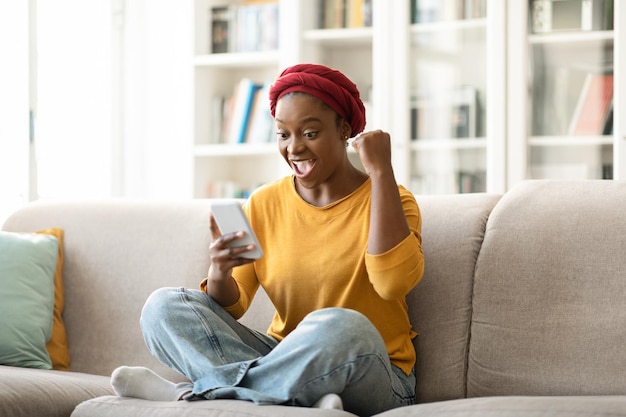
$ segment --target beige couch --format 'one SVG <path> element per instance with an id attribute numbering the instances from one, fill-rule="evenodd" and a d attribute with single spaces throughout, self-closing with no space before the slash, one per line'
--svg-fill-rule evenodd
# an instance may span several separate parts
<path id="1" fill-rule="evenodd" d="M 414 341 L 417 352 L 417 397 L 420 404 L 388 411 L 380 416 L 626 416 L 626 182 L 611 181 L 527 181 L 503 196 L 484 194 L 417 197 L 423 213 L 423 243 L 427 268 L 422 282 L 408 297 L 412 322 L 421 335 Z M 117 365 L 147 365 L 170 378 L 181 378 L 157 363 L 146 350 L 137 323 L 144 299 L 155 289 L 164 286 L 196 287 L 208 268 L 207 254 L 210 241 L 208 226 L 209 201 L 130 202 L 113 200 L 93 202 L 52 202 L 31 204 L 11 216 L 2 228 L 9 231 L 29 231 L 56 226 L 65 229 L 65 258 L 66 320 L 72 364 L 72 373 L 0 367 L 0 416 L 150 417 L 167 416 L 349 416 L 348 412 L 278 406 L 260 406 L 240 401 L 154 402 L 112 396 L 108 376 Z M 268 325 L 272 307 L 263 297 L 243 320 L 259 329 Z"/>

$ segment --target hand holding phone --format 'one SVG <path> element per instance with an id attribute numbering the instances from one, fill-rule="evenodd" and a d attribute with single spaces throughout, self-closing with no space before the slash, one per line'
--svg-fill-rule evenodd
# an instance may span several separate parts
<path id="1" fill-rule="evenodd" d="M 222 234 L 235 233 L 233 232 L 245 231 L 244 237 L 237 239 L 229 244 L 230 247 L 237 246 L 246 246 L 252 244 L 256 247 L 254 250 L 243 253 L 237 256 L 244 258 L 253 259 L 258 259 L 263 256 L 263 252 L 256 236 L 239 202 L 228 200 L 218 201 L 211 204 L 211 210 Z"/>

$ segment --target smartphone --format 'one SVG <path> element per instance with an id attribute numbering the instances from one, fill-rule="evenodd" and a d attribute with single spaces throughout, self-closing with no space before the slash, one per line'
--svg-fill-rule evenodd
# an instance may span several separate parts
<path id="1" fill-rule="evenodd" d="M 244 231 L 245 233 L 244 237 L 231 242 L 230 246 L 246 246 L 250 244 L 255 244 L 255 250 L 245 252 L 237 256 L 249 259 L 258 259 L 263 256 L 263 252 L 256 236 L 239 202 L 227 200 L 213 202 L 211 205 L 211 211 L 219 227 L 222 234 Z"/>

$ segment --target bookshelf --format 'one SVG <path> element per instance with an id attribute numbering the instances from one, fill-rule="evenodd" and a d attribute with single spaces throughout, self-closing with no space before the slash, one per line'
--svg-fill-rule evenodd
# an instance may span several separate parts
<path id="1" fill-rule="evenodd" d="M 313 1 L 298 0 L 254 1 L 196 0 L 194 4 L 195 33 L 194 80 L 195 87 L 193 165 L 194 197 L 242 197 L 261 184 L 288 174 L 288 166 L 281 158 L 272 137 L 264 143 L 253 143 L 229 140 L 222 124 L 229 124 L 227 113 L 216 116 L 216 100 L 223 100 L 228 98 L 243 78 L 259 85 L 269 82 L 286 66 L 299 62 L 318 62 L 340 69 L 364 88 L 361 92 L 366 102 L 371 92 L 372 78 L 371 73 L 373 32 L 370 23 L 361 19 L 361 24 L 345 23 L 354 27 L 322 28 L 319 4 L 326 3 L 333 8 L 341 2 L 333 0 Z M 232 15 L 236 9 L 253 5 L 274 3 L 279 7 L 277 41 L 274 48 L 223 51 L 228 48 L 222 44 L 218 49 L 219 53 L 214 53 L 212 20 L 216 9 L 229 9 Z M 364 7 L 371 4 L 371 0 L 351 1 Z M 356 165 L 360 166 L 357 155 L 350 151 L 350 157 Z M 375 117 L 369 108 L 370 120 Z M 315 16 L 311 20 L 305 16 Z"/>
<path id="2" fill-rule="evenodd" d="M 268 135 L 264 143 L 245 144 L 244 133 L 234 132 L 242 129 L 241 122 L 231 124 L 230 120 L 235 118 L 234 97 L 243 91 L 242 80 L 246 80 L 258 90 L 276 75 L 282 63 L 278 40 L 279 3 L 274 2 L 274 10 L 271 2 L 230 2 L 207 0 L 194 0 L 194 46 L 193 69 L 194 88 L 193 141 L 193 197 L 243 196 L 258 186 L 280 175 L 280 159 Z M 238 39 L 234 36 L 237 25 L 246 27 L 247 39 Z M 269 15 L 276 24 L 260 25 L 261 20 L 267 20 Z M 242 108 L 240 116 L 251 114 L 251 108 Z M 213 28 L 212 19 L 220 19 L 220 28 Z M 267 34 L 268 28 L 273 29 L 273 33 Z M 261 34 L 261 26 L 265 32 Z"/>
<path id="3" fill-rule="evenodd" d="M 411 26 L 411 56 L 416 57 L 412 60 L 410 84 L 411 98 L 411 123 L 412 157 L 410 175 L 412 188 L 415 192 L 427 194 L 437 193 L 486 192 L 486 146 L 484 126 L 485 118 L 484 106 L 486 95 L 486 9 L 473 16 L 447 8 L 418 14 Z M 420 21 L 420 15 L 427 15 Z"/>
<path id="4" fill-rule="evenodd" d="M 529 0 L 522 6 L 512 5 L 511 13 L 515 13 L 528 24 L 519 31 L 508 31 L 511 37 L 510 48 L 522 46 L 525 50 L 526 71 L 520 72 L 519 77 L 528 80 L 528 89 L 524 91 L 508 84 L 511 91 L 509 107 L 528 123 L 508 132 L 509 147 L 518 149 L 520 162 L 508 171 L 510 185 L 525 178 L 584 179 L 603 179 L 624 178 L 624 166 L 623 134 L 618 134 L 619 128 L 614 116 L 624 99 L 616 87 L 623 72 L 624 48 L 617 33 L 624 23 L 624 11 L 618 2 L 607 0 L 583 2 L 570 1 L 552 5 L 547 2 Z M 544 6 L 551 10 L 552 17 L 544 11 Z M 557 18 L 556 13 L 568 18 Z"/>
<path id="5" fill-rule="evenodd" d="M 395 1 L 371 0 L 368 11 L 374 17 L 363 27 L 323 27 L 321 12 L 342 0 L 278 0 L 277 43 L 274 48 L 212 53 L 211 8 L 266 3 L 262 0 L 194 0 L 194 111 L 193 168 L 194 197 L 242 196 L 259 185 L 289 173 L 272 140 L 265 143 L 229 143 L 220 136 L 215 117 L 215 98 L 232 95 L 236 85 L 245 77 L 260 85 L 273 79 L 284 67 L 301 62 L 317 62 L 342 70 L 358 84 L 367 108 L 368 129 L 380 128 L 392 133 L 393 161 L 397 181 L 419 194 L 434 194 L 472 192 L 502 192 L 526 178 L 572 177 L 603 178 L 610 172 L 613 178 L 624 178 L 626 161 L 623 127 L 618 120 L 626 120 L 619 89 L 625 59 L 619 31 L 626 12 L 616 2 L 614 10 L 615 29 L 594 26 L 591 30 L 567 30 L 532 32 L 533 0 L 471 0 L 450 2 L 403 0 Z M 570 127 L 585 75 L 592 68 L 605 72 L 609 61 L 613 66 L 614 81 L 612 133 L 575 135 Z M 416 5 L 445 8 L 416 13 Z M 352 152 L 350 156 L 358 166 L 358 157 Z M 579 68 L 579 79 L 575 79 L 574 68 Z M 420 116 L 429 123 L 419 125 Z M 567 83 L 562 75 L 570 71 Z"/>

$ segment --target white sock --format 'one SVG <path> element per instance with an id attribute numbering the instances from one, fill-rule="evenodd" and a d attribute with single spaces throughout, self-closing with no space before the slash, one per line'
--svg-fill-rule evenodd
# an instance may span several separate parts
<path id="1" fill-rule="evenodd" d="M 328 409 L 332 409 L 343 410 L 343 404 L 341 398 L 337 394 L 331 393 L 323 396 L 313 405 L 313 408 Z"/>
<path id="2" fill-rule="evenodd" d="M 121 366 L 114 370 L 111 376 L 111 384 L 116 394 L 120 397 L 131 397 L 155 401 L 178 401 L 187 393 L 192 391 L 193 385 L 187 382 L 178 383 L 178 384 L 168 381 L 149 369 L 144 367 L 135 367 Z"/>

